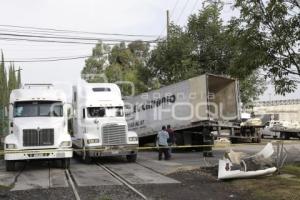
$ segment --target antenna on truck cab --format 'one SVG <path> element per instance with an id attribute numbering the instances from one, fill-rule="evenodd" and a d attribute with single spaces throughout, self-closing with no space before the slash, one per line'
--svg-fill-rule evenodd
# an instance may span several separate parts
<path id="1" fill-rule="evenodd" d="M 49 89 L 51 87 L 53 87 L 53 84 L 24 84 L 24 87 L 23 88 L 27 87 L 29 89 L 32 87 L 47 87 Z"/>

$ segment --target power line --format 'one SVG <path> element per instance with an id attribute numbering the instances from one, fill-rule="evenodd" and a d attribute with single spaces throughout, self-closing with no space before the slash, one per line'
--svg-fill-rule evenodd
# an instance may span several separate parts
<path id="1" fill-rule="evenodd" d="M 15 34 L 17 33 L 34 35 L 38 36 L 41 35 L 45 37 L 46 36 L 63 37 L 69 38 L 84 39 L 91 40 L 95 40 L 104 39 L 102 38 L 88 37 L 84 35 L 73 35 L 62 33 L 51 32 L 37 31 L 26 30 L 6 29 L 1 29 L 0 27 L 0 31 L 5 34 Z M 130 41 L 135 40 L 142 40 L 137 38 L 138 39 L 133 39 Z"/>
<path id="2" fill-rule="evenodd" d="M 0 40 L 17 41 L 21 41 L 34 42 L 51 43 L 55 43 L 72 44 L 77 44 L 94 45 L 98 43 L 93 42 L 95 43 L 89 42 L 82 42 L 70 41 L 66 41 L 50 40 L 42 40 L 34 39 L 18 38 L 10 38 L 0 37 Z"/>
<path id="3" fill-rule="evenodd" d="M 177 0 L 175 3 L 175 4 L 172 10 L 171 9 L 170 17 L 172 17 L 177 6 L 179 2 L 179 0 Z"/>
<path id="4" fill-rule="evenodd" d="M 9 25 L 5 25 L 1 24 L 0 27 L 21 28 L 19 29 L 31 29 L 41 31 L 61 32 L 69 33 L 80 34 L 85 34 L 102 35 L 119 36 L 136 37 L 157 37 L 157 35 L 153 35 L 137 34 L 130 34 L 116 33 L 112 33 L 94 32 L 83 31 L 73 30 L 63 29 L 45 28 L 38 27 L 26 26 Z"/>
<path id="5" fill-rule="evenodd" d="M 77 44 L 90 45 L 94 45 L 99 43 L 97 42 L 89 42 L 71 41 L 53 40 L 42 40 L 36 39 L 18 38 L 14 38 L 0 37 L 0 40 L 13 41 L 21 41 L 32 42 L 49 43 L 54 43 L 71 44 Z M 121 40 L 123 41 L 109 40 L 101 40 L 104 42 L 135 42 L 133 41 L 127 41 Z M 149 42 L 145 41 L 141 41 L 143 42 L 151 44 L 162 43 L 158 41 L 153 41 Z M 108 45 L 115 45 L 118 43 L 108 43 Z M 139 41 L 138 39 L 137 41 Z"/>
<path id="6" fill-rule="evenodd" d="M 180 13 L 179 17 L 177 18 L 176 23 L 177 24 L 182 16 L 182 15 L 184 12 L 190 0 L 186 0 L 186 1 L 183 8 Z"/>
<path id="7" fill-rule="evenodd" d="M 72 56 L 57 56 L 45 57 L 29 58 L 20 58 L 8 59 L 11 60 L 29 60 L 27 61 L 34 60 L 42 60 L 57 59 L 71 58 L 78 57 L 86 57 L 89 55 L 76 55 Z M 107 54 L 103 54 L 100 56 L 105 55 L 109 55 Z"/>
<path id="8" fill-rule="evenodd" d="M 198 3 L 201 1 L 199 0 L 195 0 L 195 2 L 192 9 L 191 14 L 193 13 L 198 6 Z"/>
<path id="9" fill-rule="evenodd" d="M 77 57 L 73 57 L 57 58 L 52 58 L 36 60 L 14 60 L 12 59 L 8 61 L 6 60 L 3 62 L 8 63 L 29 63 L 44 62 L 49 62 L 62 61 L 73 60 L 87 58 L 91 56 L 79 56 Z"/>
<path id="10" fill-rule="evenodd" d="M 57 36 L 51 36 L 39 35 L 21 34 L 3 33 L 0 32 L 0 35 L 4 36 L 19 37 L 39 38 L 46 39 L 59 39 L 76 40 L 93 41 L 101 41 L 99 40 L 108 41 L 125 42 L 132 42 L 136 40 L 129 40 L 109 38 L 100 38 L 82 37 L 75 37 Z M 139 40 L 148 43 L 155 43 L 155 41 L 153 40 Z"/>

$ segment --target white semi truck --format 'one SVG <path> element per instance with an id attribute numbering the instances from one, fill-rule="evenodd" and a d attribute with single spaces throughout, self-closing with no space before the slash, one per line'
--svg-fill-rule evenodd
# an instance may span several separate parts
<path id="1" fill-rule="evenodd" d="M 205 74 L 155 90 L 132 97 L 127 97 L 126 104 L 128 111 L 126 115 L 130 130 L 136 131 L 139 137 L 140 145 L 149 143 L 153 143 L 158 132 L 163 125 L 171 125 L 172 129 L 176 131 L 176 141 L 177 145 L 187 145 L 210 144 L 214 141 L 211 133 L 214 132 L 216 137 L 220 136 L 230 137 L 233 142 L 239 139 L 249 139 L 254 142 L 259 142 L 260 134 L 252 127 L 245 127 L 241 128 L 240 104 L 238 81 L 228 77 L 209 74 Z"/>
<path id="2" fill-rule="evenodd" d="M 50 84 L 26 84 L 20 89 L 13 90 L 10 95 L 9 114 L 9 132 L 4 141 L 4 148 L 5 152 L 4 157 L 6 164 L 6 169 L 9 171 L 15 170 L 15 161 L 39 159 L 60 159 L 63 168 L 68 168 L 70 164 L 70 159 L 73 154 L 71 137 L 68 133 L 67 122 L 68 122 L 67 111 L 68 108 L 66 96 L 63 91 L 56 89 Z"/>
<path id="3" fill-rule="evenodd" d="M 92 157 L 117 156 L 126 156 L 127 160 L 131 162 L 136 161 L 137 156 L 138 138 L 136 133 L 132 131 L 128 131 L 127 123 L 125 119 L 124 108 L 124 104 L 119 87 L 115 84 L 105 83 L 87 83 L 83 81 L 82 82 L 73 87 L 73 107 L 74 111 L 73 124 L 73 146 L 75 150 L 82 158 L 86 163 L 90 162 Z"/>

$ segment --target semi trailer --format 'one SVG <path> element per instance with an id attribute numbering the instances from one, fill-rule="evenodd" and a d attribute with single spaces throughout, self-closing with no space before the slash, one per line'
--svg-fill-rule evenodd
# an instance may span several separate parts
<path id="1" fill-rule="evenodd" d="M 125 119 L 124 108 L 124 104 L 119 87 L 115 84 L 107 83 L 87 83 L 83 81 L 73 87 L 73 108 L 74 112 L 73 123 L 73 136 L 72 138 L 75 151 L 85 162 L 89 163 L 92 158 L 110 156 L 126 156 L 127 160 L 131 162 L 136 161 L 137 157 L 138 138 L 136 133 L 132 131 L 128 131 L 128 126 Z"/>
<path id="2" fill-rule="evenodd" d="M 296 122 L 282 121 L 278 121 L 272 120 L 266 125 L 270 125 L 268 126 L 269 130 L 274 134 L 272 134 L 274 138 L 277 138 L 289 140 L 291 138 L 296 138 L 300 139 L 300 123 Z"/>
<path id="3" fill-rule="evenodd" d="M 10 95 L 9 114 L 9 134 L 5 137 L 4 144 L 4 157 L 7 171 L 11 171 L 15 169 L 15 161 L 43 159 L 56 159 L 61 160 L 62 166 L 64 168 L 68 168 L 70 164 L 70 159 L 73 155 L 71 138 L 68 132 L 67 124 L 68 120 L 67 111 L 68 107 L 66 95 L 63 91 L 54 88 L 53 84 L 26 84 L 20 89 L 13 90 Z"/>
<path id="4" fill-rule="evenodd" d="M 138 133 L 139 139 L 141 145 L 149 143 L 153 143 L 158 132 L 163 125 L 170 125 L 176 134 L 176 145 L 189 145 L 212 144 L 214 137 L 228 137 L 233 141 L 240 139 L 251 139 L 251 141 L 259 141 L 260 134 L 256 131 L 253 131 L 253 127 L 245 127 L 241 128 L 240 124 L 241 122 L 239 90 L 238 80 L 224 76 L 209 74 L 205 74 L 155 90 L 135 96 L 130 97 L 126 97 L 126 118 L 130 129 Z"/>

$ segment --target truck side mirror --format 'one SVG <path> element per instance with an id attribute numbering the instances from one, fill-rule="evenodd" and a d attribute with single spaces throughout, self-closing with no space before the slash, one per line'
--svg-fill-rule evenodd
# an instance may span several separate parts
<path id="1" fill-rule="evenodd" d="M 72 118 L 74 116 L 73 109 L 72 105 L 68 103 L 65 104 L 66 115 L 68 119 Z"/>

